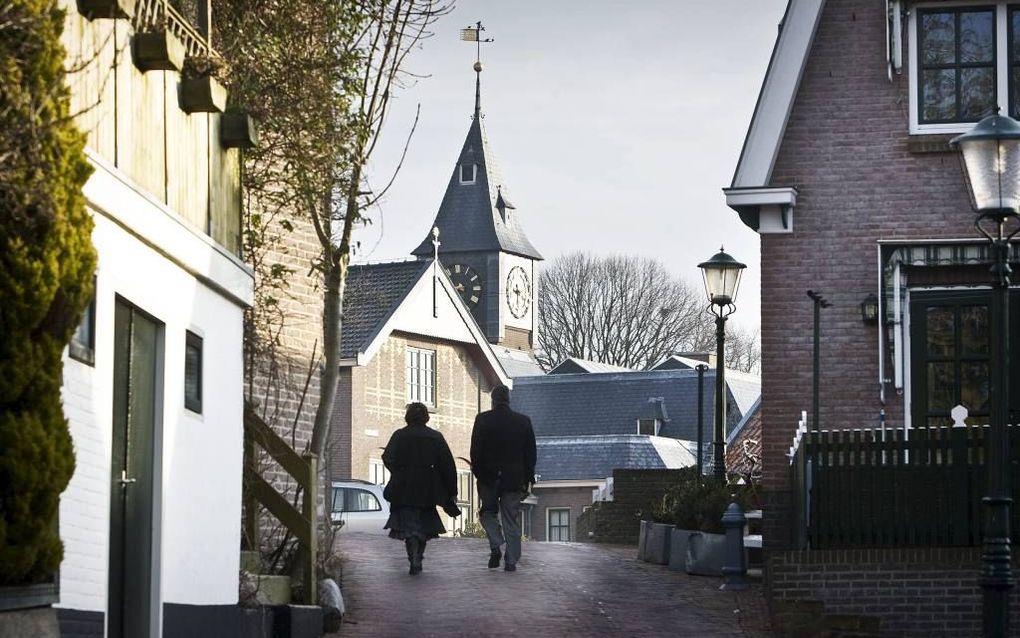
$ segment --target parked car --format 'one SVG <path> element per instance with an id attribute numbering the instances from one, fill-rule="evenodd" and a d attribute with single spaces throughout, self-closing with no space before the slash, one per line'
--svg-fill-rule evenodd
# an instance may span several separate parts
<path id="1" fill-rule="evenodd" d="M 390 506 L 383 496 L 383 486 L 360 480 L 333 481 L 332 486 L 332 497 L 331 520 L 335 523 L 341 523 L 340 532 L 358 532 L 378 534 L 387 534 L 383 528 L 389 516 Z"/>

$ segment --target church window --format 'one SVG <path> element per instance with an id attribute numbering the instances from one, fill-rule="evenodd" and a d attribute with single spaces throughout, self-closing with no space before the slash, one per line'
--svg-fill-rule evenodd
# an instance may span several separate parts
<path id="1" fill-rule="evenodd" d="M 407 402 L 420 402 L 428 406 L 435 406 L 435 390 L 436 382 L 435 369 L 436 351 L 410 347 L 406 351 Z"/>
<path id="2" fill-rule="evenodd" d="M 475 184 L 477 169 L 477 164 L 460 164 L 460 183 L 465 185 L 470 184 Z"/>

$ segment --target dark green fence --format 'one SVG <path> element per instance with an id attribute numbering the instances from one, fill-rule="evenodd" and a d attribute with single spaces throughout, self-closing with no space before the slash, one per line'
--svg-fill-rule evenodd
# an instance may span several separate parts
<path id="1" fill-rule="evenodd" d="M 799 546 L 815 548 L 909 546 L 975 546 L 981 544 L 983 511 L 980 498 L 985 494 L 984 439 L 985 426 L 949 428 L 914 428 L 905 436 L 902 430 L 858 430 L 803 432 L 791 466 Z M 1020 540 L 1020 475 L 1016 461 L 1020 456 L 1020 439 L 1017 428 L 1009 427 L 1012 490 L 1016 505 L 1012 509 L 1013 542 Z"/>

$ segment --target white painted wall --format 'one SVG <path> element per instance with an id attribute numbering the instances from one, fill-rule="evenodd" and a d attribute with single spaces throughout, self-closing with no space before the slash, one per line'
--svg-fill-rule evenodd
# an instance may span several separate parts
<path id="1" fill-rule="evenodd" d="M 93 240 L 98 252 L 95 367 L 65 357 L 63 398 L 76 453 L 76 470 L 61 500 L 60 527 L 66 553 L 61 568 L 61 607 L 105 612 L 107 591 L 112 403 L 113 329 L 115 299 L 118 294 L 164 324 L 162 435 L 157 441 L 156 482 L 160 507 L 153 533 L 160 573 L 159 602 L 221 604 L 237 602 L 240 534 L 243 420 L 242 311 L 252 292 L 252 276 L 241 262 L 168 210 L 146 198 L 140 190 L 104 165 L 94 161 L 98 169 L 84 189 L 95 220 Z M 203 336 L 203 415 L 192 414 L 183 407 L 184 346 L 186 329 Z"/>

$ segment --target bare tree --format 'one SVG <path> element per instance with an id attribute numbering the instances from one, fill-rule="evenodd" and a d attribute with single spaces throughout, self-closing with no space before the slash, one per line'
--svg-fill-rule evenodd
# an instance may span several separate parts
<path id="1" fill-rule="evenodd" d="M 650 259 L 627 256 L 600 257 L 578 252 L 554 260 L 541 276 L 539 290 L 538 359 L 546 370 L 566 357 L 576 357 L 638 369 L 647 369 L 671 353 L 686 350 L 703 349 L 715 335 L 700 292 L 681 279 L 671 275 L 660 262 Z"/>
<path id="2" fill-rule="evenodd" d="M 728 328 L 726 336 L 725 351 L 726 364 L 727 368 L 747 373 L 760 374 L 761 351 L 760 346 L 760 329 Z"/>

